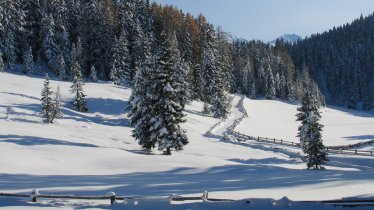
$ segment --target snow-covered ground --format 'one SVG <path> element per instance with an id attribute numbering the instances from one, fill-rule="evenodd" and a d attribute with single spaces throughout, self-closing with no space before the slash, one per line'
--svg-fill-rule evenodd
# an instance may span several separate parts
<path id="1" fill-rule="evenodd" d="M 276 149 L 227 142 L 205 134 L 220 120 L 201 114 L 203 103 L 193 102 L 187 106 L 186 111 L 188 122 L 183 126 L 187 129 L 190 142 L 183 151 L 165 157 L 156 151 L 151 154 L 144 153 L 131 135 L 131 127 L 124 111 L 132 90 L 107 83 L 87 83 L 84 88 L 88 99 L 89 113 L 80 113 L 72 110 L 69 102 L 73 96 L 69 92 L 70 82 L 51 81 L 54 91 L 59 84 L 65 104 L 63 110 L 65 117 L 52 125 L 42 124 L 38 113 L 40 109 L 40 94 L 43 84 L 43 78 L 33 78 L 14 74 L 0 73 L 0 192 L 17 193 L 26 193 L 37 187 L 42 194 L 61 194 L 102 195 L 113 190 L 117 195 L 136 196 L 167 196 L 172 194 L 200 196 L 204 190 L 209 190 L 209 197 L 234 199 L 259 198 L 281 199 L 284 195 L 293 200 L 315 200 L 338 199 L 345 197 L 374 196 L 374 159 L 369 157 L 333 156 L 327 171 L 313 171 L 305 170 L 305 164 L 298 158 Z M 289 139 L 293 135 L 291 128 L 296 127 L 293 116 L 287 116 L 297 106 L 269 101 L 256 101 L 246 100 L 245 105 L 249 115 L 237 129 L 249 134 Z M 335 117 L 335 128 L 337 132 L 341 125 L 355 123 L 355 127 L 343 126 L 341 136 L 357 136 L 372 135 L 364 123 L 374 122 L 372 115 L 360 113 L 354 114 L 327 108 L 325 112 Z M 61 201 L 42 201 L 34 208 L 62 206 L 68 208 L 96 205 L 90 201 L 79 202 Z M 212 132 L 217 135 L 222 135 L 232 122 L 240 116 L 238 109 L 239 95 L 233 98 L 233 114 Z M 16 209 L 34 207 L 22 200 L 0 197 L 0 208 L 12 206 Z M 195 209 L 220 209 L 209 203 L 187 208 Z M 240 203 L 223 205 L 240 205 L 236 209 L 247 209 L 249 204 Z M 354 140 L 343 138 L 339 145 L 354 142 Z M 267 199 L 264 203 L 273 207 L 277 203 Z M 276 122 L 282 122 L 278 119 L 285 120 L 280 128 Z M 266 118 L 275 122 L 264 124 Z M 326 144 L 333 144 L 338 140 L 332 140 Z M 346 129 L 353 130 L 350 134 Z M 97 208 L 107 208 L 102 205 Z"/>
<path id="2" fill-rule="evenodd" d="M 244 105 L 248 113 L 249 117 L 244 119 L 241 124 L 237 127 L 237 131 L 253 136 L 257 136 L 281 139 L 296 142 L 298 142 L 297 135 L 297 130 L 300 123 L 296 121 L 297 105 L 274 100 L 275 101 L 263 100 L 254 100 L 246 99 Z M 322 117 L 321 123 L 324 125 L 323 136 L 324 144 L 328 146 L 332 146 L 353 144 L 364 141 L 368 141 L 374 139 L 374 112 L 366 112 L 351 110 L 339 107 L 329 107 L 321 109 Z"/>

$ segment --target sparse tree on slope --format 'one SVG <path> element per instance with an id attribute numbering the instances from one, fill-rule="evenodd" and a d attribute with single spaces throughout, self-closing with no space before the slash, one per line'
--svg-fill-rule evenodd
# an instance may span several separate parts
<path id="1" fill-rule="evenodd" d="M 63 118 L 64 115 L 61 110 L 62 104 L 62 99 L 60 91 L 60 86 L 58 86 L 57 89 L 55 96 L 54 102 L 54 106 L 52 115 L 53 119 L 59 119 Z"/>
<path id="2" fill-rule="evenodd" d="M 44 85 L 41 95 L 42 95 L 41 102 L 42 100 L 42 107 L 41 111 L 42 119 L 43 117 L 45 123 L 53 123 L 54 117 L 53 119 L 54 105 L 52 99 L 52 93 L 48 76 L 48 74 L 46 74 Z"/>
<path id="3" fill-rule="evenodd" d="M 34 62 L 32 53 L 32 49 L 30 46 L 26 51 L 23 57 L 24 65 L 24 73 L 28 75 L 33 74 L 34 72 Z"/>
<path id="4" fill-rule="evenodd" d="M 303 150 L 306 155 L 308 169 L 312 168 L 316 169 L 320 169 L 322 165 L 328 161 L 327 157 L 327 153 L 324 151 L 324 147 L 321 133 L 324 126 L 320 124 L 319 121 L 321 117 L 319 110 L 319 103 L 311 93 L 308 89 L 303 98 L 302 102 L 302 106 L 297 109 L 300 112 L 296 115 L 297 117 L 297 121 L 301 121 L 301 125 L 298 129 L 299 131 L 298 136 L 300 139 L 300 143 Z"/>
<path id="5" fill-rule="evenodd" d="M 82 77 L 81 70 L 79 63 L 75 60 L 73 66 L 72 65 L 73 77 L 73 83 L 71 87 L 70 88 L 71 92 L 75 94 L 75 97 L 73 101 L 72 100 L 72 104 L 77 111 L 83 112 L 87 112 L 88 110 L 87 106 L 87 102 L 85 98 L 86 96 L 84 93 L 83 89 L 83 85 L 84 85 Z"/>

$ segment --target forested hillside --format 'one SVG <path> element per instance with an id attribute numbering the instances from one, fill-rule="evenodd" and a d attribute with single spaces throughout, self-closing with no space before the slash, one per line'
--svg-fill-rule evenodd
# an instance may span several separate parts
<path id="1" fill-rule="evenodd" d="M 185 78 L 188 84 L 191 99 L 198 99 L 211 103 L 209 91 L 228 92 L 238 92 L 243 93 L 253 98 L 265 96 L 270 99 L 278 98 L 290 100 L 299 99 L 305 86 L 315 87 L 307 74 L 298 74 L 293 63 L 283 46 L 279 44 L 274 47 L 270 47 L 260 42 L 240 43 L 231 43 L 227 33 L 220 29 L 216 29 L 202 15 L 195 17 L 171 6 L 161 6 L 145 0 L 123 0 L 119 1 L 109 0 L 55 0 L 51 1 L 41 0 L 5 0 L 0 3 L 0 48 L 6 71 L 14 71 L 15 64 L 24 64 L 24 74 L 37 74 L 41 72 L 41 66 L 48 66 L 51 72 L 62 80 L 72 80 L 72 59 L 77 59 L 82 69 L 83 75 L 92 79 L 111 80 L 118 84 L 133 85 L 137 70 L 149 60 L 157 60 L 156 53 L 160 46 L 160 40 L 161 34 L 165 34 L 171 39 L 176 38 Z M 218 87 L 214 90 L 210 90 L 212 86 Z"/>
<path id="2" fill-rule="evenodd" d="M 301 68 L 307 66 L 312 77 L 318 84 L 326 97 L 327 102 L 336 104 L 345 105 L 351 108 L 362 108 L 365 110 L 371 109 L 374 97 L 374 64 L 373 60 L 374 56 L 374 14 L 364 18 L 362 16 L 353 22 L 330 30 L 321 34 L 313 35 L 301 41 L 294 45 L 289 45 L 288 48 L 297 68 Z"/>

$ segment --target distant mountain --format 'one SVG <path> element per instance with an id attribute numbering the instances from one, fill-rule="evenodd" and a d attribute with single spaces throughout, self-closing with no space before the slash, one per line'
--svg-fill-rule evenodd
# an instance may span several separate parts
<path id="1" fill-rule="evenodd" d="M 232 33 L 227 33 L 227 37 L 229 42 L 233 43 L 234 42 L 242 42 L 247 43 L 248 41 L 248 40 L 241 37 L 239 37 Z"/>
<path id="2" fill-rule="evenodd" d="M 281 36 L 274 40 L 270 42 L 267 43 L 271 45 L 275 45 L 275 44 L 278 39 L 281 40 L 286 43 L 295 43 L 303 39 L 302 38 L 302 37 L 298 35 L 294 34 L 286 34 L 282 36 Z"/>

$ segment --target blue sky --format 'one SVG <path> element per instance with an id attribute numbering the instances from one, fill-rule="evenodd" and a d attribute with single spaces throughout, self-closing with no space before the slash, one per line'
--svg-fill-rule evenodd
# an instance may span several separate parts
<path id="1" fill-rule="evenodd" d="M 308 36 L 314 33 L 326 31 L 334 26 L 338 26 L 351 21 L 357 18 L 362 14 L 365 16 L 374 12 L 374 0 L 153 0 L 162 4 L 171 4 L 176 6 L 186 12 L 188 12 L 196 16 L 201 13 L 207 17 L 208 21 L 216 26 L 220 26 L 226 31 L 246 39 L 259 39 L 265 41 L 270 41 L 281 35 L 289 33 L 295 33 L 303 37 Z"/>

